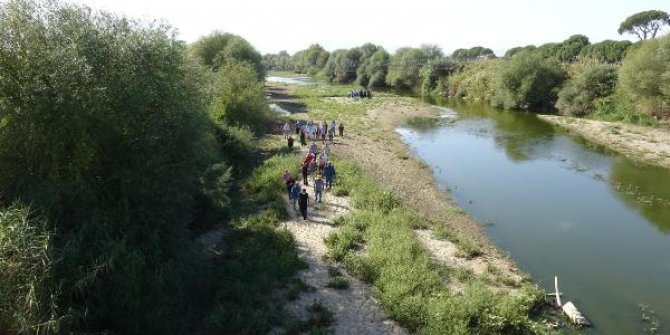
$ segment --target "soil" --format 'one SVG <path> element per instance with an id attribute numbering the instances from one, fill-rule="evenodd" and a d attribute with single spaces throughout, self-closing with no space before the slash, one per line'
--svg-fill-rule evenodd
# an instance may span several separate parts
<path id="1" fill-rule="evenodd" d="M 633 160 L 670 168 L 670 130 L 666 129 L 646 127 L 616 122 L 611 122 L 576 118 L 572 117 L 548 115 L 539 115 L 541 119 L 564 128 L 571 132 L 614 151 L 618 152 Z"/>

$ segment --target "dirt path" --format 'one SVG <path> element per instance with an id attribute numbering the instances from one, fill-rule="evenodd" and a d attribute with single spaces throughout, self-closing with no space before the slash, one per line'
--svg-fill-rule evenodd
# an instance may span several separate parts
<path id="1" fill-rule="evenodd" d="M 291 302 L 287 309 L 292 314 L 303 320 L 309 317 L 307 307 L 318 301 L 329 309 L 333 314 L 334 322 L 331 328 L 334 334 L 407 334 L 403 329 L 387 318 L 379 305 L 372 296 L 372 291 L 369 286 L 353 277 L 343 274 L 350 284 L 348 289 L 335 289 L 326 287 L 330 277 L 328 269 L 330 265 L 324 260 L 327 250 L 324 240 L 331 232 L 338 228 L 332 226 L 333 220 L 339 216 L 346 214 L 350 209 L 347 199 L 334 196 L 330 193 L 326 193 L 322 203 L 312 204 L 308 209 L 308 220 L 304 221 L 289 205 L 290 219 L 282 224 L 294 235 L 298 249 L 298 256 L 308 264 L 308 268 L 299 274 L 299 278 L 316 290 L 302 293 L 297 300 Z"/>
<path id="2" fill-rule="evenodd" d="M 662 129 L 625 124 L 617 122 L 610 122 L 575 118 L 571 117 L 547 115 L 540 115 L 539 118 L 556 125 L 558 125 L 589 140 L 615 151 L 619 152 L 631 159 L 670 168 L 670 131 Z"/>

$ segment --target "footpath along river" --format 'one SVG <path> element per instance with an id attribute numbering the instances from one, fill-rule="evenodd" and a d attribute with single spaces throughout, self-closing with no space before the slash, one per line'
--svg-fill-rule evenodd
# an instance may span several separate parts
<path id="1" fill-rule="evenodd" d="M 656 167 L 638 164 L 619 155 L 607 152 L 579 139 L 570 136 L 537 118 L 534 114 L 497 111 L 482 105 L 455 104 L 442 103 L 443 123 L 419 127 L 404 126 L 396 129 L 416 155 L 430 166 L 438 183 L 477 221 L 485 225 L 492 241 L 505 251 L 545 289 L 553 290 L 553 277 L 558 274 L 564 301 L 572 300 L 595 326 L 589 333 L 598 334 L 642 334 L 656 321 L 663 325 L 657 334 L 670 334 L 670 171 Z M 643 322 L 643 315 L 651 318 Z"/>

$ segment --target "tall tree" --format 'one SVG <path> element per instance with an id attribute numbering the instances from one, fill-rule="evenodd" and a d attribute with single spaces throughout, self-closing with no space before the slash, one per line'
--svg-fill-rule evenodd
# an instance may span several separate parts
<path id="1" fill-rule="evenodd" d="M 667 12 L 656 10 L 650 10 L 637 13 L 629 17 L 621 23 L 618 29 L 618 34 L 623 34 L 624 32 L 636 35 L 641 40 L 645 40 L 649 38 L 655 38 L 659 30 L 665 25 L 670 25 L 670 17 Z"/>

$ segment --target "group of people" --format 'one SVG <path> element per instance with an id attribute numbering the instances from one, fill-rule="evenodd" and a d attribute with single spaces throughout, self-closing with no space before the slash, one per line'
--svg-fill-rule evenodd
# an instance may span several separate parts
<path id="1" fill-rule="evenodd" d="M 344 137 L 344 126 L 340 121 L 339 126 L 333 119 L 330 124 L 326 121 L 318 122 L 309 121 L 303 123 L 297 120 L 294 126 L 295 133 L 299 138 L 301 145 L 306 146 L 308 138 L 313 141 L 321 140 L 325 145 L 328 140 L 328 142 L 333 143 L 333 142 L 337 128 L 340 137 Z M 292 129 L 290 124 L 286 122 L 283 127 L 284 138 L 287 139 L 288 147 L 292 149 L 295 141 L 292 135 Z"/>
<path id="2" fill-rule="evenodd" d="M 365 88 L 366 89 L 360 88 L 362 89 L 355 89 L 349 92 L 348 97 L 353 98 L 372 98 L 372 93 L 369 89 Z"/>
<path id="3" fill-rule="evenodd" d="M 332 140 L 329 142 L 325 142 L 320 152 L 315 140 L 313 140 L 309 146 L 306 154 L 301 164 L 302 186 L 289 170 L 284 171 L 283 179 L 287 189 L 289 199 L 295 211 L 299 211 L 305 221 L 307 218 L 307 208 L 309 200 L 308 190 L 310 175 L 312 180 L 314 193 L 314 201 L 321 202 L 325 189 L 332 189 L 334 183 L 336 178 L 336 169 L 329 157 L 331 149 Z M 285 134 L 289 142 L 289 148 L 293 146 L 291 139 L 291 135 Z M 334 130 L 335 120 L 329 128 Z M 342 137 L 343 126 L 340 135 Z"/>

